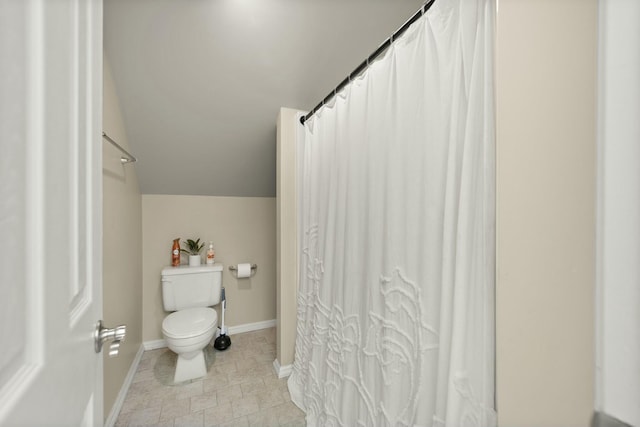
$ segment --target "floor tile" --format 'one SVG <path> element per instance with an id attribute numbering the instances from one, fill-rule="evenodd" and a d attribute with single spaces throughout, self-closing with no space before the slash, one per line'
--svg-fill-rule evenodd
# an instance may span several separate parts
<path id="1" fill-rule="evenodd" d="M 174 423 L 174 427 L 204 427 L 204 411 L 199 411 L 197 412 L 193 412 L 189 414 L 180 417 L 176 417 Z"/>
<path id="2" fill-rule="evenodd" d="M 264 392 L 266 393 L 256 395 L 257 401 L 258 399 L 258 404 L 261 410 L 267 408 L 274 407 L 286 402 L 283 397 L 281 393 L 270 391 Z"/>
<path id="3" fill-rule="evenodd" d="M 155 407 L 151 408 L 143 409 L 131 412 L 129 418 L 128 426 L 142 426 L 158 424 L 160 416 L 161 411 L 161 407 Z"/>
<path id="4" fill-rule="evenodd" d="M 201 395 L 204 391 L 203 386 L 203 380 L 198 381 L 183 385 L 175 386 L 176 392 L 176 399 L 189 398 L 195 396 Z"/>
<path id="5" fill-rule="evenodd" d="M 191 412 L 197 412 L 205 409 L 214 407 L 218 406 L 218 404 L 215 391 L 211 392 L 207 392 L 190 398 L 191 402 L 190 408 Z"/>
<path id="6" fill-rule="evenodd" d="M 231 403 L 226 403 L 213 408 L 209 408 L 204 411 L 204 426 L 207 427 L 219 426 L 233 419 L 233 414 L 232 407 Z"/>
<path id="7" fill-rule="evenodd" d="M 166 402 L 162 405 L 161 410 L 160 419 L 161 421 L 172 420 L 178 417 L 186 415 L 190 413 L 190 399 L 183 399 L 171 400 Z"/>
<path id="8" fill-rule="evenodd" d="M 219 406 L 234 401 L 243 397 L 241 388 L 242 387 L 238 384 L 219 389 L 216 392 L 216 396 Z"/>
<path id="9" fill-rule="evenodd" d="M 227 374 L 221 373 L 216 373 L 209 376 L 203 380 L 203 390 L 205 393 L 215 391 L 229 386 Z"/>
<path id="10" fill-rule="evenodd" d="M 231 401 L 232 405 L 233 417 L 236 418 L 252 414 L 259 411 L 258 399 L 254 396 L 249 396 Z"/>
<path id="11" fill-rule="evenodd" d="M 256 413 L 247 416 L 250 427 L 279 427 L 280 425 L 278 419 L 278 412 L 274 409 L 268 410 L 262 410 Z"/>

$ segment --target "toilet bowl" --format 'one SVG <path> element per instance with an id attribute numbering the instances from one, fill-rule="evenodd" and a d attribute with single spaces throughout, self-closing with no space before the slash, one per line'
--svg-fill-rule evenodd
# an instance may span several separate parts
<path id="1" fill-rule="evenodd" d="M 206 367 L 203 350 L 212 341 L 217 325 L 217 313 L 212 308 L 198 307 L 175 312 L 166 317 L 162 324 L 162 331 L 170 350 L 176 353 L 178 357 L 174 379 L 175 383 L 206 376 Z"/>
<path id="2" fill-rule="evenodd" d="M 210 307 L 220 303 L 221 280 L 222 267 L 219 263 L 212 266 L 190 267 L 186 266 L 174 267 L 167 267 L 162 270 L 163 307 L 168 311 L 174 311 L 162 321 L 162 331 L 168 346 L 178 356 L 174 378 L 175 383 L 206 376 L 207 373 L 203 349 L 212 342 L 217 326 L 217 312 Z"/>

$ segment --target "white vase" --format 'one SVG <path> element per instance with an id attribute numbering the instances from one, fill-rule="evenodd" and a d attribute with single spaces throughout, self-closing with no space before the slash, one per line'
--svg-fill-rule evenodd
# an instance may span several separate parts
<path id="1" fill-rule="evenodd" d="M 201 264 L 201 256 L 199 255 L 189 255 L 189 266 L 200 266 Z"/>

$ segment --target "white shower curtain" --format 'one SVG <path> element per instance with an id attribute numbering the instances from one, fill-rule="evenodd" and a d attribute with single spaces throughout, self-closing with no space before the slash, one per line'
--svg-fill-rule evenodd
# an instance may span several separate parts
<path id="1" fill-rule="evenodd" d="M 309 426 L 491 426 L 495 425 L 494 398 L 494 134 L 492 60 L 494 6 L 491 0 L 440 0 L 361 76 L 305 124 L 301 152 L 300 274 L 295 359 L 289 385 L 292 400 L 306 412 Z"/>

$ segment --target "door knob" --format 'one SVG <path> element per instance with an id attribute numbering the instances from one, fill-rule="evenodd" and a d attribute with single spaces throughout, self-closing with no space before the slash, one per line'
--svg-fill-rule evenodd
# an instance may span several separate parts
<path id="1" fill-rule="evenodd" d="M 96 353 L 99 353 L 102 349 L 103 344 L 108 341 L 112 341 L 109 348 L 109 356 L 112 357 L 118 356 L 120 344 L 125 340 L 126 332 L 126 325 L 121 325 L 111 329 L 103 327 L 102 319 L 96 325 L 94 336 Z"/>

